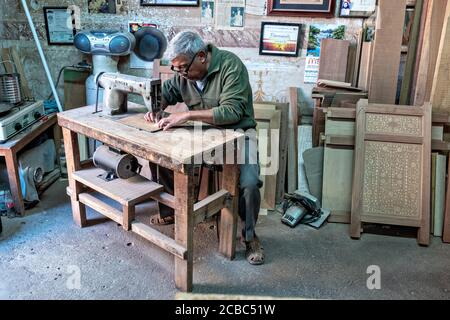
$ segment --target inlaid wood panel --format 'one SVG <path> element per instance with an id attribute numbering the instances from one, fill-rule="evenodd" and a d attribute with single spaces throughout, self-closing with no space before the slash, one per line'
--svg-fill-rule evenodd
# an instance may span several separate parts
<path id="1" fill-rule="evenodd" d="M 368 141 L 365 145 L 365 159 L 364 182 L 363 211 L 364 215 L 397 217 L 420 218 L 421 188 L 422 146 L 393 143 L 375 142 Z"/>
<path id="2" fill-rule="evenodd" d="M 362 231 L 362 222 L 403 226 L 418 227 L 418 242 L 422 245 L 428 245 L 430 234 L 430 179 L 431 157 L 431 104 L 426 104 L 422 107 L 416 107 L 389 105 L 369 104 L 367 100 L 360 100 L 357 107 L 357 122 L 355 150 L 355 166 L 353 186 L 351 222 L 351 238 L 359 238 Z"/>

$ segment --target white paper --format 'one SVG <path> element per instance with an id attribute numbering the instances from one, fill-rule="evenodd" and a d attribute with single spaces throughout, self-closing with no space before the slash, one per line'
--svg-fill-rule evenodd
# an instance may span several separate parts
<path id="1" fill-rule="evenodd" d="M 320 58 L 312 56 L 307 56 L 306 59 L 304 82 L 306 84 L 316 84 L 318 80 Z"/>
<path id="2" fill-rule="evenodd" d="M 215 16 L 216 28 L 220 30 L 240 30 L 244 27 L 245 5 L 245 0 L 216 0 L 216 7 Z"/>
<path id="3" fill-rule="evenodd" d="M 71 23 L 72 20 L 71 15 L 71 11 L 64 9 L 46 9 L 47 18 L 49 35 L 49 41 L 52 43 L 73 43 L 74 37 L 73 27 Z"/>
<path id="4" fill-rule="evenodd" d="M 266 1 L 258 0 L 246 0 L 245 13 L 248 14 L 260 16 L 265 16 L 266 14 Z"/>

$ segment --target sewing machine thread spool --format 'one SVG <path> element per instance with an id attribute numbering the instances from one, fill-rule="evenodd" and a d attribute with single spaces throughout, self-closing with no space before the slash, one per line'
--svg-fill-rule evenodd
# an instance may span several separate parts
<path id="1" fill-rule="evenodd" d="M 121 154 L 112 150 L 107 146 L 103 145 L 103 146 L 98 147 L 93 156 L 94 165 L 108 172 L 112 172 L 118 177 L 122 179 L 129 179 L 137 174 L 138 164 L 137 159 L 133 156 L 129 154 Z"/>
<path id="2" fill-rule="evenodd" d="M 14 66 L 14 73 L 6 73 L 0 74 L 0 99 L 5 102 L 13 104 L 20 104 L 22 101 L 21 85 L 20 80 L 20 76 L 17 72 L 16 65 L 11 61 L 7 60 L 5 61 L 1 61 L 2 64 L 9 63 Z M 6 71 L 6 66 L 5 69 Z"/>

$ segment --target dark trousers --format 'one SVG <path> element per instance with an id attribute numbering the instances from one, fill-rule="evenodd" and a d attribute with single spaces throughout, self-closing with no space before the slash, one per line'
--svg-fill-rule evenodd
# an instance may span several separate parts
<path id="1" fill-rule="evenodd" d="M 245 164 L 240 165 L 239 205 L 239 215 L 244 224 L 242 231 L 242 235 L 245 239 L 248 242 L 253 240 L 255 236 L 255 228 L 260 210 L 261 198 L 260 189 L 262 186 L 262 182 L 259 178 L 260 172 L 259 164 L 248 164 L 249 157 L 246 151 Z M 164 186 L 166 192 L 172 195 L 174 194 L 174 178 L 173 171 L 150 163 L 150 168 L 154 180 L 156 180 L 156 174 L 158 171 L 158 183 Z M 174 210 L 160 203 L 159 204 L 160 215 L 162 218 L 174 215 Z M 245 150 L 249 149 L 247 146 Z"/>

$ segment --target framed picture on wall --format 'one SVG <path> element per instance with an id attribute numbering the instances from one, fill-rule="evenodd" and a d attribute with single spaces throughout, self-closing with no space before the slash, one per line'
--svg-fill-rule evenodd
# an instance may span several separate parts
<path id="1" fill-rule="evenodd" d="M 73 12 L 67 7 L 43 7 L 44 14 L 46 33 L 47 37 L 48 45 L 73 45 L 74 39 L 76 32 L 75 25 L 73 21 Z"/>
<path id="2" fill-rule="evenodd" d="M 268 0 L 268 15 L 287 16 L 319 17 L 323 17 L 330 18 L 334 16 L 336 4 L 336 0 Z"/>
<path id="3" fill-rule="evenodd" d="M 285 23 L 263 22 L 261 28 L 260 50 L 259 51 L 260 55 L 269 55 L 293 57 L 298 57 L 299 53 L 301 29 L 303 25 L 299 24 Z"/>
<path id="4" fill-rule="evenodd" d="M 199 0 L 140 0 L 141 6 L 199 6 Z"/>
<path id="5" fill-rule="evenodd" d="M 340 8 L 339 13 L 340 17 L 359 18 L 366 18 L 371 16 L 376 10 L 376 6 L 377 0 L 340 0 Z"/>

